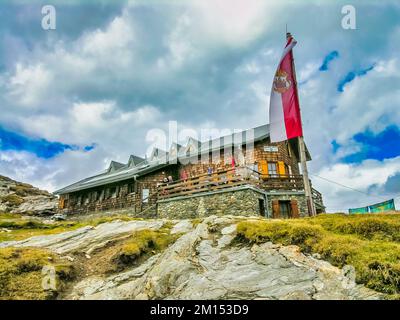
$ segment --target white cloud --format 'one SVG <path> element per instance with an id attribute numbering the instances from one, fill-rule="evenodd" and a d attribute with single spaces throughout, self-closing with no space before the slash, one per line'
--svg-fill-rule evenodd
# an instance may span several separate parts
<path id="1" fill-rule="evenodd" d="M 224 44 L 235 46 L 245 46 L 262 34 L 269 26 L 272 22 L 278 8 L 274 5 L 267 1 L 249 0 L 216 0 L 211 2 L 198 0 L 199 1 L 193 1 L 194 11 L 198 14 L 201 25 L 207 37 L 211 38 L 215 41 L 220 41 Z"/>
<path id="2" fill-rule="evenodd" d="M 375 191 L 367 195 L 354 191 L 316 177 L 312 177 L 313 183 L 318 190 L 323 193 L 325 200 L 325 204 L 330 212 L 339 210 L 343 210 L 354 207 L 360 207 L 390 199 L 392 197 L 399 197 L 400 194 L 389 194 L 384 192 L 383 187 L 389 177 L 394 175 L 400 172 L 400 156 L 398 157 L 381 161 L 375 160 L 365 160 L 359 164 L 350 164 L 338 163 L 322 169 L 317 175 L 332 181 L 338 182 L 344 185 L 363 192 L 367 194 L 372 185 Z M 396 206 L 400 209 L 400 198 L 396 198 Z"/>
<path id="3" fill-rule="evenodd" d="M 78 41 L 76 50 L 79 55 L 81 54 L 90 59 L 95 59 L 99 63 L 105 64 L 106 67 L 118 67 L 120 68 L 132 63 L 132 49 L 135 44 L 134 30 L 127 11 L 125 11 L 122 15 L 115 18 L 112 21 L 104 31 L 99 29 L 86 34 Z"/>
<path id="4" fill-rule="evenodd" d="M 342 114 L 341 120 L 337 123 L 338 137 L 339 142 L 345 141 L 355 134 L 364 131 L 368 128 L 375 132 L 379 132 L 389 125 L 400 123 L 400 90 L 398 86 L 400 83 L 400 64 L 397 59 L 390 59 L 388 60 L 379 61 L 376 67 L 364 76 L 357 77 L 344 88 L 344 92 L 340 96 L 338 100 L 338 106 L 335 110 L 334 118 L 339 118 Z"/>
<path id="5" fill-rule="evenodd" d="M 28 182 L 40 188 L 51 191 L 55 191 L 55 189 L 59 188 L 65 184 L 69 184 L 81 179 L 89 174 L 95 174 L 105 169 L 110 160 L 107 156 L 107 153 L 101 148 L 97 148 L 90 152 L 78 151 L 67 151 L 53 158 L 44 161 L 31 153 L 20 151 L 0 151 L 0 173 L 18 181 Z"/>
<path id="6" fill-rule="evenodd" d="M 20 106 L 27 108 L 35 107 L 40 101 L 46 97 L 46 93 L 53 79 L 51 72 L 48 70 L 41 64 L 29 66 L 24 66 L 19 63 L 16 66 L 15 73 L 9 80 L 9 98 L 17 100 Z"/>
<path id="7" fill-rule="evenodd" d="M 289 21 L 289 27 L 299 42 L 295 50 L 296 65 L 299 82 L 307 80 L 299 89 L 306 140 L 313 157 L 310 171 L 343 183 L 366 189 L 373 184 L 383 184 L 389 175 L 400 169 L 388 160 L 381 162 L 363 162 L 360 166 L 337 163 L 341 157 L 355 152 L 360 146 L 352 141 L 353 135 L 368 128 L 377 132 L 392 124 L 400 123 L 399 61 L 396 56 L 400 34 L 399 26 L 386 38 L 375 33 L 375 24 L 366 24 L 356 33 L 343 31 L 340 26 L 340 11 L 335 6 L 302 5 L 294 1 L 220 0 L 210 2 L 196 0 L 176 5 L 163 3 L 152 5 L 142 1 L 134 1 L 108 22 L 90 30 L 85 30 L 76 38 L 47 38 L 48 43 L 32 41 L 34 48 L 27 54 L 18 56 L 13 66 L 0 75 L 0 99 L 6 98 L 0 114 L 0 123 L 33 137 L 73 144 L 86 145 L 97 142 L 97 146 L 92 152 L 68 151 L 50 160 L 38 159 L 27 153 L 1 152 L 0 171 L 52 189 L 79 179 L 104 168 L 111 159 L 124 162 L 130 153 L 143 154 L 147 147 L 143 143 L 147 130 L 154 128 L 165 128 L 169 120 L 177 120 L 183 128 L 220 127 L 249 128 L 266 122 L 271 82 L 284 42 L 285 23 Z M 329 206 L 353 206 L 362 200 L 347 190 L 324 185 L 315 178 L 313 183 L 322 189 Z M 343 93 L 337 93 L 337 82 L 355 68 L 364 68 L 375 62 L 375 69 L 347 84 Z M 324 55 L 338 49 L 340 56 L 326 73 L 318 71 Z M 331 143 L 334 139 L 346 146 L 334 154 Z M 391 24 L 382 17 L 379 22 Z M 309 16 L 319 16 L 311 21 Z M 368 35 L 365 40 L 359 35 Z"/>

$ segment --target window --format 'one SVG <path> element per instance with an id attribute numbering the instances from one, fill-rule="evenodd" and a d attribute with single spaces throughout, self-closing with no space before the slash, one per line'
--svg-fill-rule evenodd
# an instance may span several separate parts
<path id="1" fill-rule="evenodd" d="M 130 183 L 129 185 L 128 183 L 128 193 L 130 194 L 135 192 L 135 185 L 134 183 Z"/>
<path id="2" fill-rule="evenodd" d="M 255 164 L 250 164 L 246 166 L 250 169 L 250 170 L 258 172 L 259 171 L 259 167 L 258 163 L 253 163 Z"/>
<path id="3" fill-rule="evenodd" d="M 277 163 L 275 162 L 268 162 L 268 174 L 273 176 L 278 174 L 277 169 Z"/>
<path id="4" fill-rule="evenodd" d="M 142 202 L 144 203 L 148 203 L 149 199 L 149 189 L 143 189 L 142 192 Z"/>
<path id="5" fill-rule="evenodd" d="M 291 216 L 291 210 L 290 201 L 279 201 L 279 209 L 281 217 L 286 218 L 290 218 Z"/>
<path id="6" fill-rule="evenodd" d="M 193 145 L 189 145 L 187 148 L 186 152 L 186 156 L 189 157 L 193 156 L 194 154 L 195 156 L 195 151 L 196 151 L 195 147 Z"/>

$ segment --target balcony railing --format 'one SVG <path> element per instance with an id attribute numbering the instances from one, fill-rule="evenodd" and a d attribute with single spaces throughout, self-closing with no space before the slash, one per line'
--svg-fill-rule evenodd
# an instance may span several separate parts
<path id="1" fill-rule="evenodd" d="M 318 191 L 313 188 L 312 189 L 312 196 L 314 200 L 315 203 L 320 205 L 324 207 L 323 202 L 322 194 Z"/>
<path id="2" fill-rule="evenodd" d="M 205 174 L 190 178 L 186 180 L 179 180 L 174 182 L 163 184 L 159 184 L 157 188 L 158 199 L 164 199 L 182 196 L 186 196 L 198 193 L 214 191 L 245 185 L 252 185 L 268 191 L 273 190 L 280 190 L 295 191 L 304 190 L 303 177 L 300 175 L 263 175 L 258 172 L 246 167 L 237 167 L 231 169 L 219 171 L 211 174 Z"/>

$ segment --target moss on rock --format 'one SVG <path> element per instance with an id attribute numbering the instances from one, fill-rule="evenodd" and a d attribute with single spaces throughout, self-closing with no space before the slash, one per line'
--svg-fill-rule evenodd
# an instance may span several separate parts
<path id="1" fill-rule="evenodd" d="M 136 232 L 119 246 L 117 246 L 115 254 L 112 258 L 112 262 L 115 263 L 116 267 L 120 269 L 128 265 L 136 264 L 139 259 L 145 255 L 152 254 L 162 251 L 178 238 L 180 235 L 171 235 L 168 228 L 164 228 L 156 231 L 150 230 L 144 230 Z"/>

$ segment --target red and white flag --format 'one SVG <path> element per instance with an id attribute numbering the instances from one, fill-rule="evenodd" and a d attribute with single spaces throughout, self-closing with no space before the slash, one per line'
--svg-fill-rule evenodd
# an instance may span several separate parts
<path id="1" fill-rule="evenodd" d="M 271 142 L 277 142 L 301 136 L 303 136 L 299 103 L 294 67 L 292 62 L 293 60 L 293 54 L 292 50 L 297 42 L 289 35 L 286 45 L 274 78 L 271 91 L 269 116 L 270 122 L 270 136 Z"/>

